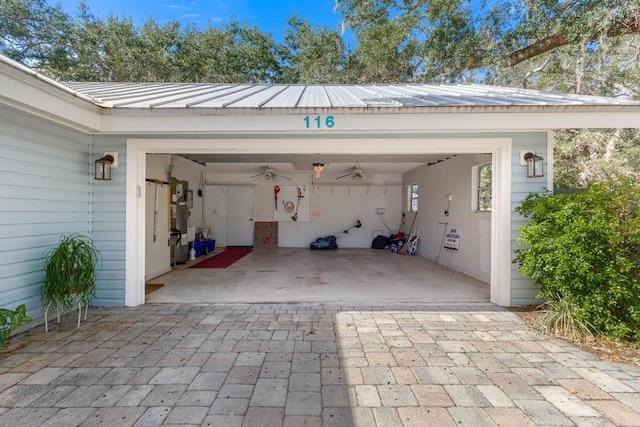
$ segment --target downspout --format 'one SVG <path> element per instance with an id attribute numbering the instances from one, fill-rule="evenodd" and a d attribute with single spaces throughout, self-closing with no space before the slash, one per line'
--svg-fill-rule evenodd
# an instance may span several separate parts
<path id="1" fill-rule="evenodd" d="M 92 167 L 93 165 L 94 152 L 93 139 L 93 134 L 89 134 L 89 190 L 89 235 L 93 240 L 93 220 L 94 188 L 94 182 L 93 175 L 94 171 Z"/>

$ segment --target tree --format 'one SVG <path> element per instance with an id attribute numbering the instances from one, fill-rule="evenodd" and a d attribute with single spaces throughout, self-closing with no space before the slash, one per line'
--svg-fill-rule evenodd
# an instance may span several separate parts
<path id="1" fill-rule="evenodd" d="M 346 24 L 357 33 L 364 33 L 391 20 L 399 25 L 416 42 L 423 47 L 415 52 L 426 62 L 420 71 L 425 79 L 462 80 L 469 77 L 474 70 L 481 69 L 476 75 L 481 77 L 502 68 L 509 68 L 566 46 L 587 46 L 587 51 L 594 51 L 602 40 L 640 34 L 640 0 L 577 0 L 562 2 L 554 0 L 499 0 L 474 4 L 467 0 L 376 0 L 363 2 L 359 0 L 336 0 L 337 10 L 343 14 Z"/>
<path id="2" fill-rule="evenodd" d="M 50 6 L 43 0 L 3 0 L 0 4 L 0 52 L 5 55 L 32 68 L 39 70 L 55 69 L 68 66 L 68 61 L 71 54 L 67 43 L 73 32 L 73 25 L 68 15 L 64 13 L 60 6 Z"/>
<path id="3" fill-rule="evenodd" d="M 353 59 L 347 50 L 344 42 L 338 31 L 331 30 L 323 26 L 314 26 L 307 20 L 303 20 L 293 15 L 288 22 L 288 26 L 284 34 L 284 44 L 281 49 L 286 70 L 281 77 L 284 82 L 305 84 L 312 83 L 320 84 L 352 82 L 356 79 L 352 69 Z"/>
<path id="4" fill-rule="evenodd" d="M 263 33 L 256 27 L 251 27 L 247 24 L 241 25 L 237 21 L 232 21 L 227 25 L 220 28 L 214 28 L 210 27 L 202 31 L 193 25 L 182 39 L 176 48 L 175 57 L 179 72 L 179 81 L 228 83 L 248 83 L 271 82 L 276 81 L 281 72 L 280 58 L 277 44 L 269 33 Z"/>

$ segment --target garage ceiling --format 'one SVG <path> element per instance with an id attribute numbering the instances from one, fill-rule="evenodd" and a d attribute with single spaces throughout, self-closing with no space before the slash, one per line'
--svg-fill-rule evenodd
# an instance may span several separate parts
<path id="1" fill-rule="evenodd" d="M 260 173 L 268 164 L 278 171 L 290 173 L 312 171 L 313 163 L 325 163 L 324 173 L 335 174 L 348 172 L 357 164 L 368 174 L 402 174 L 425 164 L 434 164 L 447 160 L 455 155 L 452 154 L 416 155 L 318 155 L 254 154 L 199 154 L 181 154 L 182 157 L 206 166 L 211 172 L 228 173 Z"/>

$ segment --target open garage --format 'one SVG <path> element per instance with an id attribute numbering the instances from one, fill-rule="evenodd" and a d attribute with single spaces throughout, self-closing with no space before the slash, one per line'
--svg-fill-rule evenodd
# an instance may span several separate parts
<path id="1" fill-rule="evenodd" d="M 259 243 L 251 254 L 226 270 L 227 275 L 254 259 L 251 282 L 241 281 L 247 302 L 259 291 L 274 298 L 283 286 L 290 302 L 317 291 L 300 289 L 299 283 L 318 284 L 333 281 L 337 293 L 318 292 L 325 300 L 368 299 L 370 289 L 381 289 L 380 298 L 403 300 L 442 298 L 452 281 L 428 279 L 433 272 L 458 277 L 484 290 L 479 297 L 504 306 L 529 304 L 535 300 L 536 287 L 520 275 L 512 261 L 520 225 L 527 221 L 512 210 L 526 195 L 553 187 L 553 129 L 576 127 L 624 127 L 636 124 L 639 105 L 634 101 L 471 85 L 390 85 L 344 86 L 96 83 L 58 83 L 1 56 L 0 81 L 4 90 L 0 112 L 4 161 L 3 226 L 8 231 L 2 238 L 3 300 L 12 307 L 22 303 L 38 317 L 43 250 L 56 244 L 60 234 L 75 233 L 90 235 L 103 256 L 93 304 L 109 306 L 133 306 L 145 303 L 145 284 L 171 272 L 171 180 L 188 182 L 189 201 L 187 245 L 200 233 L 216 241 L 216 249 Z M 414 256 L 369 249 L 375 236 L 419 229 L 420 233 Z M 338 239 L 336 251 L 310 251 L 309 244 L 320 237 L 334 235 L 351 228 L 359 220 L 362 226 Z M 277 243 L 254 240 L 257 225 L 277 224 Z M 111 180 L 95 180 L 94 162 L 112 155 Z M 543 173 L 529 174 L 525 155 L 534 154 L 543 163 Z M 342 294 L 350 277 L 360 281 L 350 294 Z M 277 276 L 288 271 L 291 282 L 279 287 Z M 418 293 L 395 287 L 401 283 L 416 283 Z M 434 285 L 437 292 L 420 292 L 420 282 Z M 211 284 L 230 281 L 219 271 Z M 191 270 L 188 265 L 179 265 L 188 274 L 208 274 Z M 314 164 L 324 165 L 317 176 Z"/>

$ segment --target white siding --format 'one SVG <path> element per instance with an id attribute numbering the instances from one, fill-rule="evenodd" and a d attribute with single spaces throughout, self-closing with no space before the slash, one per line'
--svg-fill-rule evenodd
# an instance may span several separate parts
<path id="1" fill-rule="evenodd" d="M 6 107 L 0 107 L 0 307 L 13 309 L 20 304 L 26 304 L 28 315 L 34 318 L 42 316 L 40 297 L 43 275 L 43 256 L 46 249 L 55 246 L 62 234 L 77 233 L 87 235 L 91 234 L 89 170 L 90 164 L 88 137 L 84 134 L 52 124 Z"/>
<path id="2" fill-rule="evenodd" d="M 518 248 L 517 241 L 521 227 L 528 221 L 513 211 L 528 194 L 544 192 L 547 185 L 547 177 L 537 178 L 526 178 L 526 167 L 520 165 L 520 150 L 531 149 L 538 155 L 544 158 L 545 176 L 549 173 L 547 169 L 547 160 L 550 156 L 547 152 L 547 133 L 523 133 L 512 135 L 512 192 L 511 200 L 512 208 L 512 251 Z M 535 299 L 538 289 L 530 279 L 522 277 L 518 270 L 518 264 L 512 264 L 512 277 L 511 306 L 518 306 L 534 304 L 541 302 Z M 512 252 L 512 258 L 514 258 L 516 253 Z"/>
<path id="3" fill-rule="evenodd" d="M 104 152 L 118 152 L 118 167 L 112 170 L 112 181 L 94 181 L 93 188 L 93 210 L 92 221 L 94 242 L 104 258 L 103 271 L 99 274 L 96 286 L 96 297 L 94 304 L 100 306 L 123 306 L 125 291 L 125 260 L 127 255 L 125 250 L 126 208 L 126 192 L 125 187 L 126 179 L 126 139 L 122 137 L 102 136 L 92 136 L 93 151 L 96 158 L 101 157 Z"/>

